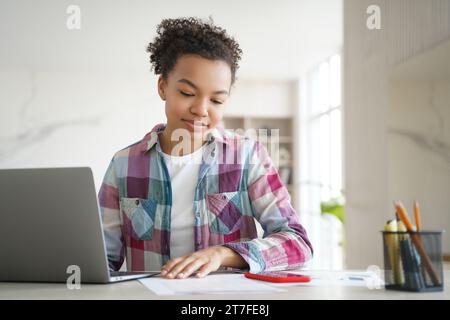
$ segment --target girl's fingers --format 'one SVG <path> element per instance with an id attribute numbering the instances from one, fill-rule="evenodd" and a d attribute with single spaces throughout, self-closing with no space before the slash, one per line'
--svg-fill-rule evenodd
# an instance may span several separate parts
<path id="1" fill-rule="evenodd" d="M 167 277 L 169 278 L 173 278 L 177 277 L 180 272 L 189 264 L 193 261 L 194 261 L 194 258 L 191 256 L 186 256 L 188 257 L 183 257 L 185 258 L 181 260 L 169 270 L 168 269 Z"/>
<path id="2" fill-rule="evenodd" d="M 161 267 L 161 273 L 163 276 L 169 273 L 173 267 L 179 263 L 179 262 L 183 260 L 183 257 L 179 257 L 181 258 L 177 258 L 169 260 L 166 264 Z"/>
<path id="3" fill-rule="evenodd" d="M 219 268 L 217 267 L 213 267 L 215 266 L 211 263 L 206 263 L 208 264 L 203 265 L 197 273 L 197 277 L 203 277 L 209 274 L 210 272 L 215 271 Z"/>
<path id="4" fill-rule="evenodd" d="M 184 268 L 178 275 L 179 278 L 186 278 L 196 271 L 201 267 L 207 262 L 206 260 L 201 258 L 197 258 L 197 259 L 193 261 Z"/>

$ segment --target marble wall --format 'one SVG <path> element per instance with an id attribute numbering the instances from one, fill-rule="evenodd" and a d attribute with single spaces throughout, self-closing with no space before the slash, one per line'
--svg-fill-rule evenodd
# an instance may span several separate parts
<path id="1" fill-rule="evenodd" d="M 387 130 L 388 148 L 388 191 L 390 199 L 401 199 L 412 216 L 412 202 L 415 198 L 420 203 L 424 228 L 428 229 L 447 230 L 443 235 L 443 249 L 445 253 L 450 253 L 450 238 L 448 234 L 450 230 L 450 91 L 450 81 L 416 80 L 412 81 L 404 80 L 395 80 L 390 84 L 390 100 Z"/>
<path id="2" fill-rule="evenodd" d="M 149 74 L 103 73 L 99 74 L 93 73 L 72 72 L 69 74 L 61 72 L 36 72 L 22 68 L 4 68 L 0 74 L 0 101 L 1 109 L 0 128 L 0 168 L 40 167 L 88 166 L 93 169 L 96 186 L 98 190 L 108 163 L 115 152 L 142 138 L 156 122 L 165 122 L 164 105 L 156 92 L 156 78 Z"/>
<path id="3" fill-rule="evenodd" d="M 412 172 L 427 161 L 424 172 L 430 173 L 430 165 L 446 176 L 447 163 L 441 156 L 446 148 L 441 145 L 442 137 L 436 142 L 437 126 L 429 125 L 429 121 L 434 121 L 436 112 L 430 110 L 426 111 L 426 104 L 417 114 L 397 113 L 397 108 L 402 108 L 400 104 L 391 110 L 390 73 L 398 66 L 448 40 L 450 36 L 450 0 L 427 1 L 417 0 L 344 0 L 344 42 L 343 95 L 344 117 L 343 121 L 344 135 L 344 173 L 346 204 L 346 268 L 365 268 L 370 265 L 383 265 L 383 251 L 380 231 L 387 219 L 392 218 L 393 212 L 393 199 L 400 198 L 409 204 L 411 198 L 416 197 L 421 201 L 427 215 L 439 212 L 444 220 L 448 206 L 445 202 L 440 202 L 432 194 L 440 189 L 433 186 L 430 193 L 423 190 L 431 187 L 430 175 L 424 180 L 420 190 L 412 190 L 411 184 L 417 184 L 415 179 L 413 183 L 408 179 L 418 174 Z M 423 113 L 428 113 L 423 117 L 424 123 L 417 127 L 422 129 L 424 124 L 429 132 L 425 137 L 417 134 L 424 131 L 410 131 L 408 120 L 405 125 L 394 125 L 392 118 L 395 114 L 407 120 L 417 116 L 422 117 Z M 367 27 L 367 8 L 372 5 L 380 7 L 381 29 L 371 29 Z M 407 154 L 412 167 L 405 165 L 404 157 L 400 157 L 400 149 Z M 398 99 L 405 101 L 406 97 L 403 93 Z M 428 220 L 432 227 L 436 221 Z M 444 188 L 447 182 L 439 182 Z M 407 102 L 403 108 L 410 107 Z M 439 177 L 437 181 L 442 181 L 443 177 Z M 442 101 L 449 99 L 442 96 Z M 436 207 L 428 207 L 435 203 Z"/>

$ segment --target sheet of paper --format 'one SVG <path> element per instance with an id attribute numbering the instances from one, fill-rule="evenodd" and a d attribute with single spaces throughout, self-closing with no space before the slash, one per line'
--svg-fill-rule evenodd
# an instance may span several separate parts
<path id="1" fill-rule="evenodd" d="M 139 280 L 144 286 L 158 295 L 181 295 L 204 294 L 232 294 L 267 293 L 284 292 L 284 289 L 272 287 L 265 283 L 258 281 L 245 278 L 243 274 L 215 274 L 213 275 L 209 275 L 203 278 L 171 279 L 165 279 L 160 277 L 144 278 Z"/>
<path id="2" fill-rule="evenodd" d="M 293 273 L 311 276 L 311 281 L 306 283 L 286 283 L 272 284 L 277 287 L 290 286 L 355 286 L 373 288 L 382 288 L 385 282 L 381 279 L 380 275 L 372 271 L 362 271 L 358 270 L 352 271 L 333 271 L 303 270 L 298 271 L 290 271 L 288 272 Z"/>

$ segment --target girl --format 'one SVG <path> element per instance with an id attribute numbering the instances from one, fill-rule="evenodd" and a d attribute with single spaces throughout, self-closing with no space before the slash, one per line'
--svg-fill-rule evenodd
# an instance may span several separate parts
<path id="1" fill-rule="evenodd" d="M 298 268 L 312 257 L 312 248 L 306 233 L 290 203 L 290 197 L 264 147 L 259 142 L 231 132 L 217 126 L 221 121 L 242 52 L 237 42 L 222 28 L 195 18 L 180 19 L 164 19 L 157 28 L 157 36 L 147 49 L 153 69 L 159 77 L 157 85 L 159 95 L 165 103 L 166 123 L 157 125 L 141 140 L 117 152 L 111 161 L 98 194 L 110 269 L 119 270 L 126 256 L 128 271 L 160 270 L 163 277 L 170 278 L 185 278 L 195 273 L 200 278 L 220 268 L 241 268 L 256 272 Z M 255 219 L 263 226 L 264 238 L 258 238 Z"/>

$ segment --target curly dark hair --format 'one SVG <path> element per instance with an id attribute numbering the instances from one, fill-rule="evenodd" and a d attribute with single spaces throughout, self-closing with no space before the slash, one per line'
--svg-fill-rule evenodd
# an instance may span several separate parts
<path id="1" fill-rule="evenodd" d="M 232 77 L 232 84 L 235 80 L 235 74 L 239 66 L 238 62 L 241 58 L 242 51 L 234 38 L 227 35 L 226 30 L 214 25 L 211 18 L 208 22 L 192 17 L 187 18 L 167 19 L 163 19 L 157 27 L 157 35 L 153 41 L 148 46 L 146 51 L 150 54 L 150 62 L 156 75 L 160 74 L 166 79 L 168 74 L 174 67 L 178 58 L 184 54 L 196 54 L 211 60 L 223 60 L 230 66 Z"/>

